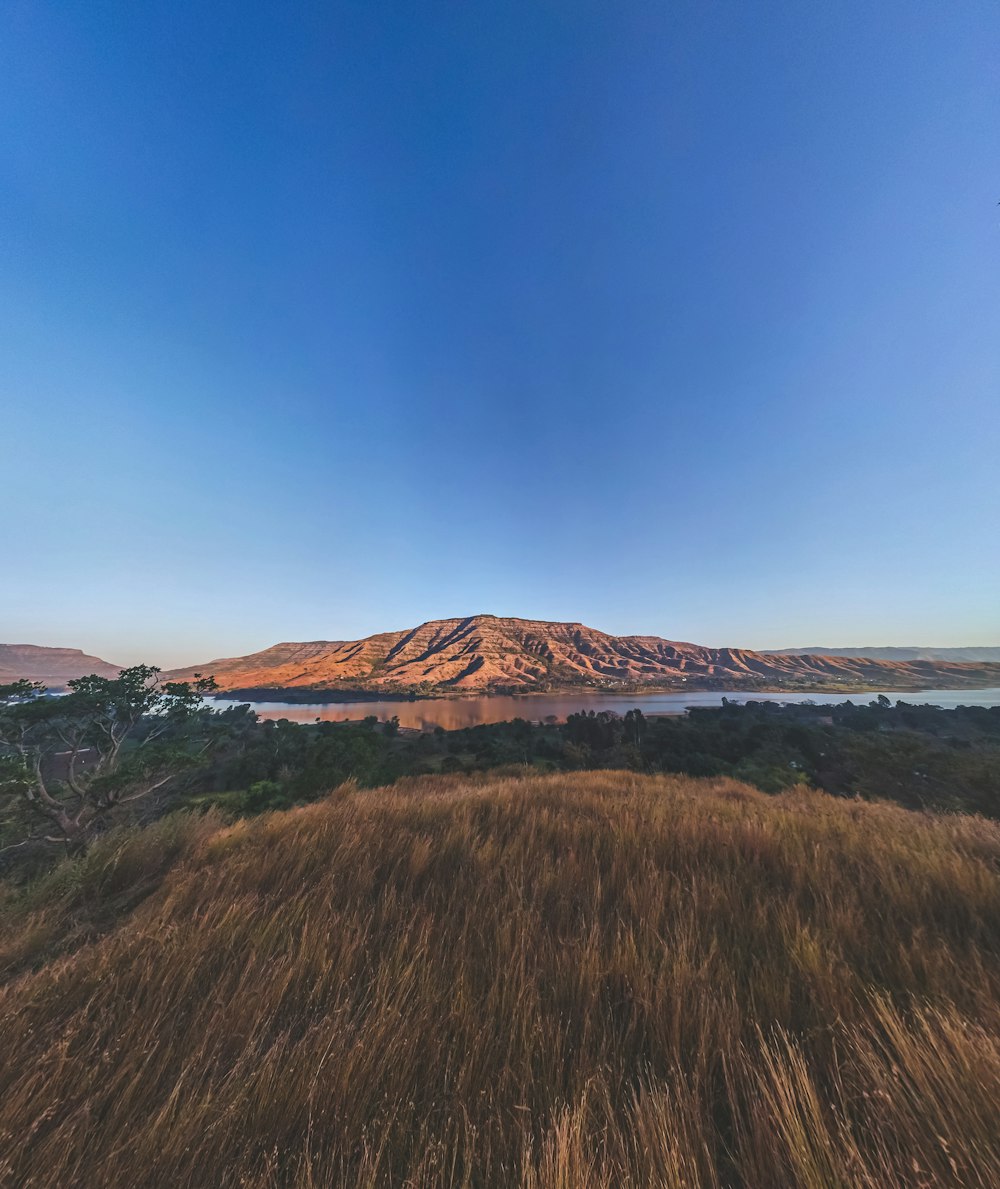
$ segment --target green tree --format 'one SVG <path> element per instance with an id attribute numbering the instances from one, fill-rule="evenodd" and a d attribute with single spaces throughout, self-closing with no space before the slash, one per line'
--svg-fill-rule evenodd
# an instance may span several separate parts
<path id="1" fill-rule="evenodd" d="M 627 712 L 624 718 L 625 738 L 637 748 L 641 746 L 642 740 L 645 730 L 645 719 L 641 709 L 636 708 Z"/>
<path id="2" fill-rule="evenodd" d="M 203 706 L 203 696 L 216 687 L 213 678 L 196 675 L 194 681 L 161 683 L 157 667 L 139 665 L 124 669 L 116 679 L 92 675 L 69 682 L 70 694 L 49 697 L 44 686 L 26 680 L 0 686 L 0 800 L 20 808 L 25 835 L 16 845 L 44 840 L 80 850 L 116 808 L 151 795 L 192 764 L 213 743 L 215 714 Z"/>

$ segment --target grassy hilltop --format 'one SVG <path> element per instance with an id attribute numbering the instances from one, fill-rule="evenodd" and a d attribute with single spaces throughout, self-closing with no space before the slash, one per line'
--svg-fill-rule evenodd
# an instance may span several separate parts
<path id="1" fill-rule="evenodd" d="M 176 815 L 139 831 L 110 835 L 27 890 L 0 887 L 0 1185 L 126 1187 L 515 1186 L 548 1189 L 732 1186 L 992 1186 L 1000 1183 L 1000 825 L 973 816 L 937 816 L 799 790 L 772 797 L 733 782 L 601 771 L 529 777 L 425 777 L 373 792 L 347 787 L 307 807 L 228 824 L 216 816 Z"/>

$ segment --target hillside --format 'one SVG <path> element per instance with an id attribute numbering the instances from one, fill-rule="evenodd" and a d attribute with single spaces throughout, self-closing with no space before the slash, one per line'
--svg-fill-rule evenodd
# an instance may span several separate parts
<path id="1" fill-rule="evenodd" d="M 120 667 L 93 656 L 88 655 L 77 649 L 48 647 L 33 645 L 0 644 L 0 684 L 25 679 L 40 682 L 52 688 L 63 688 L 68 680 L 92 674 L 113 678 L 118 676 Z"/>
<path id="2" fill-rule="evenodd" d="M 290 643 L 281 643 L 246 657 L 220 658 L 182 670 L 176 670 L 166 676 L 173 678 L 188 679 L 196 672 L 213 674 L 222 688 L 231 688 L 231 681 L 239 684 L 247 672 L 263 672 L 293 675 L 307 671 L 312 663 L 337 651 L 345 646 L 345 641 L 321 641 Z"/>
<path id="3" fill-rule="evenodd" d="M 0 888 L 0 1184 L 35 1189 L 67 1186 L 278 1189 L 503 1186 L 525 1189 L 984 1186 L 1000 1184 L 1000 1034 L 1000 826 L 973 817 L 940 816 L 804 793 L 769 797 L 734 783 L 600 772 L 541 778 L 426 778 L 376 792 L 344 790 L 307 808 L 227 825 L 212 817 L 178 815 L 133 834 L 111 836 L 25 892 Z"/>
<path id="4" fill-rule="evenodd" d="M 881 688 L 904 690 L 943 686 L 953 688 L 1000 683 L 1000 664 L 963 665 L 926 661 L 899 662 L 840 657 L 770 655 L 734 648 L 717 649 L 645 636 L 615 636 L 575 623 L 547 622 L 479 615 L 465 618 L 430 621 L 407 631 L 387 632 L 356 641 L 283 644 L 249 656 L 210 661 L 171 674 L 180 680 L 198 672 L 214 674 L 223 690 L 244 690 L 264 688 L 315 689 L 479 691 L 584 686 L 611 688 L 624 685 L 707 686 L 738 688 Z"/>
<path id="5" fill-rule="evenodd" d="M 1000 647 L 988 646 L 948 647 L 856 647 L 852 648 L 812 646 L 814 647 L 765 650 L 765 655 L 818 655 L 904 661 L 925 660 L 961 663 L 1000 663 Z"/>

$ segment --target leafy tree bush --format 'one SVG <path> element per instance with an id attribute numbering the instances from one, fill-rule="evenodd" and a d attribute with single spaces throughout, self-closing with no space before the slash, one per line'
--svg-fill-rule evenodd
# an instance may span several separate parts
<path id="1" fill-rule="evenodd" d="M 215 687 L 213 678 L 198 676 L 194 681 L 160 684 L 157 668 L 140 664 L 123 670 L 113 679 L 92 675 L 69 682 L 70 694 L 51 698 L 42 684 L 22 680 L 0 686 L 0 798 L 5 804 L 7 819 L 25 834 L 13 846 L 42 841 L 61 844 L 70 849 L 81 849 L 116 809 L 149 796 L 197 761 L 212 742 L 212 713 L 202 708 L 203 695 Z"/>

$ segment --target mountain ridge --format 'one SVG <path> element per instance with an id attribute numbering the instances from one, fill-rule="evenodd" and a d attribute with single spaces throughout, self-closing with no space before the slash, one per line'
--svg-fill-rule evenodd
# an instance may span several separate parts
<path id="1" fill-rule="evenodd" d="M 766 655 L 819 655 L 905 661 L 916 660 L 947 661 L 957 663 L 987 663 L 1000 662 L 1000 646 L 933 647 L 915 646 L 885 646 L 833 647 L 814 646 L 797 648 L 766 649 L 760 650 Z"/>
<path id="2" fill-rule="evenodd" d="M 79 649 L 54 647 L 26 644 L 0 644 L 0 683 L 7 683 L 23 679 L 34 681 L 56 688 L 63 687 L 67 681 L 92 674 L 112 678 L 117 677 L 122 667 L 88 654 Z"/>
<path id="3" fill-rule="evenodd" d="M 630 688 L 640 686 L 670 688 L 886 688 L 904 690 L 946 685 L 955 688 L 1000 684 L 1000 664 L 966 664 L 918 659 L 905 661 L 816 654 L 767 653 L 737 648 L 716 648 L 644 635 L 615 636 L 579 623 L 481 615 L 427 621 L 412 628 L 375 634 L 355 641 L 285 642 L 243 657 L 223 658 L 169 672 L 171 679 L 187 679 L 197 672 L 213 674 L 222 690 L 355 690 L 361 692 L 461 693 L 516 692 L 569 687 Z"/>

